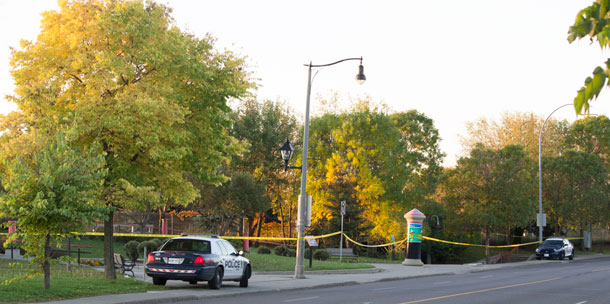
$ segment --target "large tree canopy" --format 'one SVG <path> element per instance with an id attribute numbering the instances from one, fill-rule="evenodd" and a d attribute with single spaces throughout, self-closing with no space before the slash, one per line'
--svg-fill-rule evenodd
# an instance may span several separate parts
<path id="1" fill-rule="evenodd" d="M 149 1 L 60 1 L 61 10 L 44 13 L 39 36 L 35 42 L 22 41 L 21 48 L 12 50 L 11 66 L 16 85 L 15 96 L 11 97 L 22 113 L 2 119 L 2 129 L 23 130 L 34 128 L 51 132 L 57 128 L 57 122 L 72 121 L 78 133 L 78 144 L 86 147 L 97 141 L 101 144 L 100 153 L 105 153 L 105 164 L 109 172 L 104 183 L 106 205 L 120 207 L 122 202 L 114 200 L 125 186 L 152 187 L 159 193 L 163 204 L 185 204 L 194 200 L 199 194 L 183 173 L 189 172 L 205 182 L 218 183 L 226 179 L 216 171 L 219 165 L 237 151 L 236 142 L 227 132 L 229 125 L 227 99 L 243 96 L 251 85 L 248 81 L 242 60 L 227 52 L 222 53 L 214 50 L 212 37 L 198 38 L 177 28 L 174 24 L 168 7 Z M 112 234 L 112 212 L 106 225 L 106 237 Z M 111 263 L 106 263 L 107 278 L 115 278 Z M 105 258 L 112 261 L 111 243 L 107 243 Z M 17 136 L 14 131 L 6 136 Z"/>
<path id="2" fill-rule="evenodd" d="M 354 227 L 355 236 L 369 226 L 373 227 L 367 234 L 372 237 L 382 239 L 389 239 L 389 231 L 397 234 L 404 226 L 402 216 L 410 207 L 421 205 L 427 196 L 435 190 L 436 178 L 440 173 L 440 162 L 443 156 L 438 147 L 438 133 L 430 119 L 415 111 L 396 113 L 389 115 L 371 106 L 369 101 L 363 100 L 348 111 L 338 114 L 328 114 L 312 119 L 310 145 L 311 165 L 308 174 L 308 192 L 314 196 L 314 222 L 325 223 L 332 223 L 339 210 L 331 210 L 328 206 L 338 206 L 337 202 L 344 200 L 355 210 L 364 210 L 353 214 L 364 217 L 365 221 L 358 227 Z"/>
<path id="3" fill-rule="evenodd" d="M 487 149 L 498 150 L 508 145 L 518 145 L 522 146 L 526 154 L 532 159 L 538 159 L 539 149 L 540 130 L 544 121 L 544 117 L 540 117 L 531 113 L 512 113 L 504 112 L 498 121 L 494 121 L 484 118 L 466 124 L 468 135 L 461 137 L 461 141 L 464 151 L 468 153 L 480 144 Z M 568 125 L 567 121 L 558 121 L 550 118 L 545 127 L 542 138 L 542 151 L 544 155 L 557 156 L 565 147 L 565 138 L 568 131 Z"/>
<path id="4" fill-rule="evenodd" d="M 535 211 L 534 204 L 536 195 L 534 162 L 524 154 L 523 147 L 510 145 L 498 150 L 486 149 L 481 145 L 471 151 L 469 157 L 460 158 L 455 169 L 449 171 L 443 187 L 445 194 L 444 202 L 447 210 L 451 211 L 455 216 L 455 221 L 464 228 L 470 228 L 472 232 L 479 231 L 486 231 L 486 243 L 489 244 L 491 232 L 498 231 L 504 232 L 511 227 L 526 226 L 534 217 Z"/>

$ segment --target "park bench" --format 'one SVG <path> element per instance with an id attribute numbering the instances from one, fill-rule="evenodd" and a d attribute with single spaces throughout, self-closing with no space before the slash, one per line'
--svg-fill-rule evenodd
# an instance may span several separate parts
<path id="1" fill-rule="evenodd" d="M 132 277 L 136 277 L 133 271 L 133 269 L 135 265 L 135 261 L 127 261 L 122 255 L 118 253 L 114 253 L 114 263 L 115 269 L 119 269 L 123 275 L 126 272 L 131 272 Z"/>
<path id="2" fill-rule="evenodd" d="M 66 256 L 68 255 L 67 250 L 60 249 L 54 248 L 50 250 L 49 254 L 50 258 L 56 259 L 62 257 L 62 256 Z"/>
<path id="3" fill-rule="evenodd" d="M 337 258 L 342 257 L 342 258 L 350 260 L 352 262 L 357 262 L 358 255 L 357 255 L 353 252 L 353 248 L 326 248 L 325 250 L 330 254 L 331 258 Z"/>

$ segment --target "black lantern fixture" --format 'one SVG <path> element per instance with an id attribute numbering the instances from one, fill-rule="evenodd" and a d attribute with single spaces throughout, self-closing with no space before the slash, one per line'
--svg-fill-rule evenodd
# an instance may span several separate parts
<path id="1" fill-rule="evenodd" d="M 294 149 L 290 143 L 288 139 L 287 139 L 283 146 L 280 148 L 281 156 L 284 162 L 284 170 L 287 171 L 288 169 L 288 163 L 291 159 L 293 155 L 294 151 Z"/>
<path id="2" fill-rule="evenodd" d="M 366 81 L 366 77 L 363 72 L 364 69 L 362 63 L 362 58 L 360 58 L 359 72 L 358 73 L 355 78 L 358 83 L 358 84 L 362 84 Z"/>

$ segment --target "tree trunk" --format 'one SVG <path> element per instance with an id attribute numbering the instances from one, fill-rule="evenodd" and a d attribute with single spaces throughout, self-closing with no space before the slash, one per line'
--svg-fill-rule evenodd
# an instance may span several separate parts
<path id="1" fill-rule="evenodd" d="M 280 209 L 280 215 L 281 229 L 282 237 L 286 238 L 286 234 L 284 224 L 285 223 L 284 218 L 283 209 L 283 205 L 281 201 L 282 200 L 278 200 L 278 202 Z"/>
<path id="2" fill-rule="evenodd" d="M 113 221 L 114 211 L 110 210 L 108 214 L 108 219 L 104 221 L 104 269 L 105 279 L 112 280 L 116 280 L 116 275 L 114 265 L 114 255 L 113 232 Z"/>
<path id="3" fill-rule="evenodd" d="M 491 228 L 487 227 L 485 233 L 485 258 L 486 264 L 488 264 L 490 260 L 489 259 L 489 253 L 490 237 L 491 237 L 490 233 L 490 229 Z"/>
<path id="4" fill-rule="evenodd" d="M 71 240 L 69 236 L 67 238 L 66 236 L 67 242 L 67 255 L 69 259 L 68 258 L 67 265 L 67 271 L 71 271 L 71 259 L 70 261 L 71 255 Z"/>
<path id="5" fill-rule="evenodd" d="M 256 236 L 259 237 L 260 237 L 262 225 L 264 221 L 264 213 L 261 212 L 259 215 L 258 223 L 258 227 Z"/>
<path id="6" fill-rule="evenodd" d="M 43 267 L 44 279 L 44 286 L 45 290 L 51 289 L 50 288 L 50 265 L 49 261 L 50 249 L 50 234 L 45 235 L 45 241 L 43 257 Z"/>
<path id="7" fill-rule="evenodd" d="M 292 204 L 289 204 L 289 210 L 288 218 L 289 216 L 288 225 L 289 237 L 293 237 L 294 234 L 296 229 L 293 229 L 293 225 L 292 214 L 293 209 Z"/>

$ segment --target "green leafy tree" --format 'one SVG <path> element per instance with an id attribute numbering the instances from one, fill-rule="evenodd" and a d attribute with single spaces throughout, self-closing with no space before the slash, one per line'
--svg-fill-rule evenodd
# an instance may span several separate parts
<path id="1" fill-rule="evenodd" d="M 569 134 L 567 138 L 569 147 L 578 151 L 596 154 L 605 161 L 607 170 L 610 166 L 610 121 L 607 116 L 593 116 L 575 121 L 570 127 Z"/>
<path id="2" fill-rule="evenodd" d="M 607 179 L 608 174 L 601 158 L 595 154 L 570 150 L 565 152 L 560 157 L 544 159 L 543 164 L 544 197 L 547 198 L 547 207 L 551 223 L 554 223 L 556 234 L 566 234 L 568 229 L 586 229 L 589 224 L 606 223 L 608 219 L 609 205 Z"/>
<path id="3" fill-rule="evenodd" d="M 209 36 L 198 38 L 177 28 L 170 15 L 172 9 L 151 1 L 127 1 L 123 0 L 83 1 L 60 1 L 60 11 L 44 12 L 39 36 L 35 42 L 21 41 L 21 50 L 13 49 L 11 57 L 12 74 L 16 84 L 15 96 L 11 98 L 18 106 L 21 114 L 6 116 L 4 130 L 14 130 L 22 126 L 29 129 L 50 130 L 57 128 L 57 121 L 74 121 L 78 135 L 77 144 L 85 147 L 94 142 L 100 143 L 108 173 L 104 182 L 104 204 L 111 209 L 105 222 L 105 277 L 115 279 L 113 264 L 112 226 L 114 209 L 124 206 L 125 187 L 153 187 L 160 197 L 157 206 L 164 210 L 173 205 L 186 205 L 199 195 L 197 190 L 187 178 L 188 173 L 207 183 L 221 183 L 227 179 L 216 169 L 230 156 L 240 151 L 237 141 L 226 132 L 230 125 L 228 99 L 245 95 L 251 86 L 242 60 L 229 52 L 214 51 L 214 39 Z"/>
<path id="4" fill-rule="evenodd" d="M 353 238 L 358 238 L 367 236 L 368 232 L 373 227 L 366 221 L 364 216 L 365 208 L 360 204 L 355 203 L 356 194 L 353 186 L 345 183 L 341 180 L 336 183 L 333 187 L 328 190 L 330 199 L 325 208 L 332 211 L 329 219 L 323 219 L 316 225 L 327 228 L 319 234 L 341 231 L 341 215 L 339 211 L 341 210 L 341 201 L 346 201 L 345 214 L 343 217 L 343 232 Z M 343 247 L 349 248 L 350 242 L 344 237 L 344 242 Z M 332 239 L 337 241 L 335 244 L 339 243 L 340 235 Z M 337 245 L 328 245 L 328 240 L 324 240 L 329 248 Z M 325 220 L 329 222 L 324 223 Z"/>
<path id="5" fill-rule="evenodd" d="M 597 41 L 602 49 L 610 46 L 610 0 L 597 0 L 589 6 L 578 12 L 574 24 L 569 28 L 568 35 L 568 41 L 571 43 L 581 38 L 589 37 L 591 42 Z M 584 86 L 579 89 L 574 100 L 574 105 L 576 113 L 588 112 L 589 108 L 589 102 L 597 98 L 604 86 L 608 85 L 608 77 L 610 74 L 610 59 L 602 66 L 596 67 L 593 71 L 592 76 L 586 78 Z"/>
<path id="6" fill-rule="evenodd" d="M 234 157 L 231 162 L 229 169 L 234 172 L 246 172 L 252 175 L 258 183 L 265 186 L 267 195 L 271 201 L 274 212 L 282 224 L 282 228 L 288 223 L 288 231 L 291 231 L 290 227 L 296 204 L 296 198 L 294 189 L 296 178 L 294 172 L 284 173 L 278 148 L 288 139 L 292 140 L 293 146 L 300 147 L 294 142 L 298 142 L 297 133 L 299 129 L 294 113 L 284 104 L 280 102 L 274 102 L 267 100 L 261 101 L 251 98 L 243 101 L 232 115 L 234 121 L 230 134 L 249 146 L 248 150 Z M 254 232 L 254 228 L 258 226 L 258 234 L 260 234 L 260 228 L 263 221 L 263 212 L 259 212 L 256 217 L 249 217 L 250 236 Z M 282 233 L 286 236 L 286 229 L 282 229 Z"/>
<path id="7" fill-rule="evenodd" d="M 366 233 L 372 238 L 388 241 L 390 233 L 404 230 L 404 213 L 417 204 L 423 202 L 426 196 L 434 191 L 436 176 L 440 171 L 440 161 L 442 154 L 438 148 L 438 131 L 433 128 L 432 121 L 415 111 L 388 115 L 379 108 L 372 106 L 370 100 L 362 100 L 349 111 L 338 114 L 328 114 L 312 119 L 311 128 L 310 148 L 312 161 L 308 175 L 308 192 L 314 196 L 313 223 L 330 223 L 339 209 L 331 210 L 327 208 L 341 200 L 333 196 L 343 193 L 354 210 L 363 209 L 364 227 L 369 226 L 374 227 Z"/>
<path id="8" fill-rule="evenodd" d="M 48 138 L 29 137 L 31 145 L 37 150 L 33 153 L 3 159 L 7 170 L 2 180 L 5 190 L 0 196 L 0 217 L 6 216 L 17 220 L 17 233 L 9 236 L 7 242 L 19 239 L 29 255 L 34 257 L 33 261 L 41 266 L 41 271 L 44 275 L 44 289 L 50 289 L 50 254 L 52 242 L 59 241 L 74 232 L 83 231 L 83 227 L 98 218 L 104 218 L 106 211 L 97 201 L 105 174 L 103 154 L 99 154 L 99 146 L 95 144 L 83 152 L 71 145 L 74 134 L 60 131 L 55 136 Z"/>
<path id="9" fill-rule="evenodd" d="M 461 141 L 464 151 L 468 153 L 479 144 L 488 149 L 498 150 L 508 145 L 518 145 L 523 146 L 524 151 L 532 160 L 538 160 L 540 128 L 543 126 L 544 118 L 530 113 L 510 113 L 506 112 L 501 115 L 499 121 L 493 121 L 486 118 L 481 118 L 476 121 L 467 123 L 466 127 L 468 135 L 461 137 Z M 565 142 L 569 127 L 567 121 L 558 121 L 553 118 L 547 121 L 542 139 L 542 151 L 544 155 L 557 156 L 565 147 Z"/>
<path id="10" fill-rule="evenodd" d="M 195 201 L 194 205 L 202 215 L 199 219 L 201 226 L 205 229 L 217 234 L 223 235 L 232 228 L 239 227 L 240 222 L 242 217 L 247 217 L 251 222 L 254 217 L 270 208 L 270 202 L 265 192 L 265 187 L 259 183 L 253 176 L 243 173 L 235 173 L 228 182 L 218 186 L 210 185 L 200 185 L 203 196 Z"/>
<path id="11" fill-rule="evenodd" d="M 534 162 L 525 155 L 522 147 L 509 145 L 499 150 L 486 149 L 480 146 L 472 150 L 469 157 L 459 159 L 455 169 L 449 170 L 447 178 L 443 186 L 446 209 L 454 214 L 454 221 L 464 227 L 470 227 L 472 232 L 483 231 L 485 235 L 485 243 L 489 245 L 492 232 L 497 231 L 507 232 L 511 227 L 520 226 L 526 226 L 534 216 L 535 211 L 534 204 L 536 195 Z"/>

